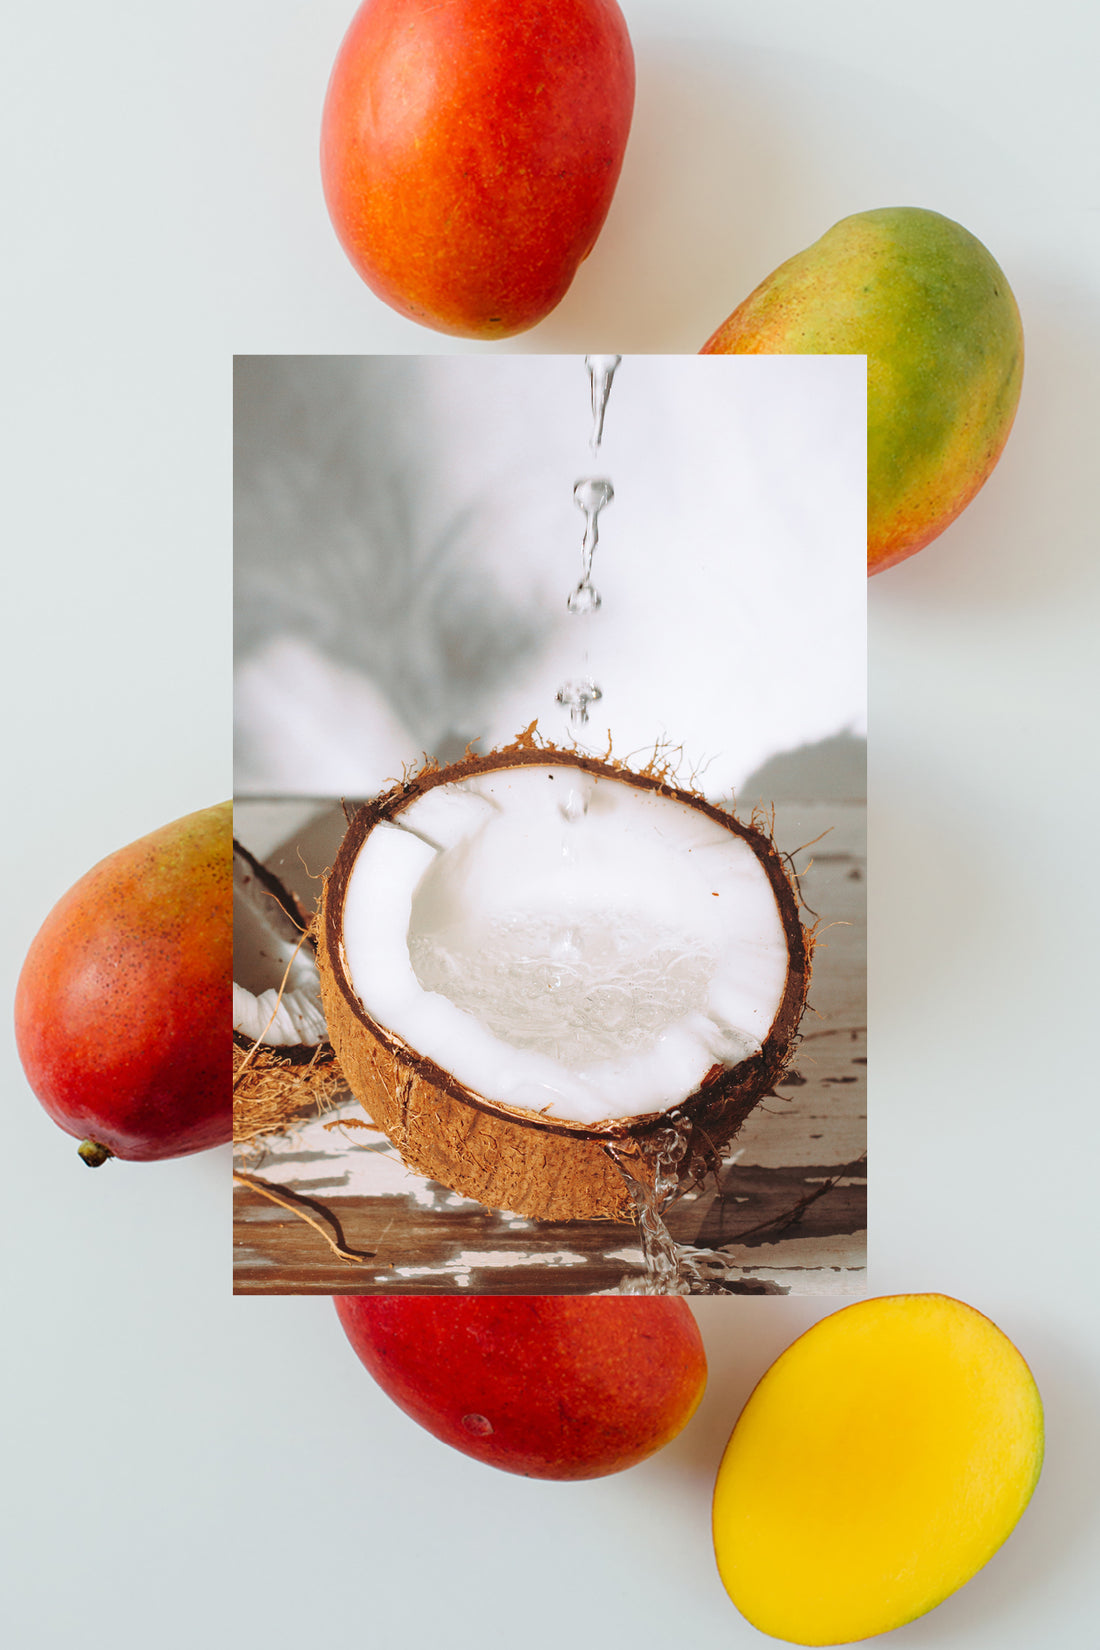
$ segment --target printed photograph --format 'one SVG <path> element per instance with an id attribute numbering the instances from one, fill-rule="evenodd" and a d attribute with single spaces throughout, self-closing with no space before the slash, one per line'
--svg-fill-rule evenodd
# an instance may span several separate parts
<path id="1" fill-rule="evenodd" d="M 241 1293 L 857 1293 L 864 1282 L 866 1165 L 866 389 L 863 357 L 468 356 L 238 357 L 235 386 L 234 1279 Z"/>

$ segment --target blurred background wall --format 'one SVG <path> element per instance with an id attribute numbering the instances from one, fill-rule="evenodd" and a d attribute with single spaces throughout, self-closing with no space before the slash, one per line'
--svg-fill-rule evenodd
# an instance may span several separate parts
<path id="1" fill-rule="evenodd" d="M 546 736 L 625 756 L 663 741 L 683 749 L 682 772 L 714 798 L 765 783 L 771 796 L 863 795 L 866 666 L 865 483 L 865 378 L 863 357 L 625 357 L 614 379 L 599 457 L 592 457 L 588 377 L 583 356 L 238 357 L 235 381 L 235 788 L 238 795 L 369 795 L 426 752 L 447 761 L 473 742 L 488 750 L 536 719 Z M 603 606 L 580 618 L 565 603 L 580 576 L 583 517 L 571 494 L 580 475 L 607 475 L 616 494 L 602 514 L 593 578 Z M 603 689 L 586 726 L 577 728 L 554 699 L 562 681 L 588 675 Z"/>

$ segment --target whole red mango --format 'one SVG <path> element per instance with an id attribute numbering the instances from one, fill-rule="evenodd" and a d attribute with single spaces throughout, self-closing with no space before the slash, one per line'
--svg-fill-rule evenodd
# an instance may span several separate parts
<path id="1" fill-rule="evenodd" d="M 344 1296 L 334 1300 L 342 1325 L 363 1364 L 400 1408 L 439 1439 L 489 1465 L 535 1478 L 577 1480 L 604 1475 L 633 1466 L 666 1444 L 684 1427 L 701 1401 L 706 1381 L 706 1360 L 699 1329 L 685 1300 L 676 1297 L 494 1296 Z"/>
<path id="2" fill-rule="evenodd" d="M 634 65 L 626 23 L 613 0 L 367 0 L 355 15 L 335 60 L 323 112 L 321 160 L 325 200 L 340 241 L 359 274 L 378 295 L 403 315 L 443 332 L 490 340 L 532 328 L 560 302 L 603 225 L 619 175 L 634 106 Z"/>
<path id="3" fill-rule="evenodd" d="M 110 1156 L 144 1161 L 186 1155 L 230 1140 L 232 1132 L 232 1052 L 230 1004 L 232 973 L 232 805 L 228 802 L 181 818 L 107 857 L 86 874 L 55 906 L 31 945 L 17 987 L 15 1015 L 18 1048 L 30 1085 L 46 1111 L 68 1133 L 82 1139 L 81 1156 L 94 1167 Z"/>

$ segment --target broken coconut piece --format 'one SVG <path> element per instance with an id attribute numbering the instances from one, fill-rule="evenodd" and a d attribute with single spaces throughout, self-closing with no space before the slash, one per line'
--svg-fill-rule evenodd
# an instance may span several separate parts
<path id="1" fill-rule="evenodd" d="M 234 840 L 233 1021 L 235 1038 L 240 1042 L 276 1048 L 289 1057 L 308 1060 L 327 1036 L 314 948 L 291 898 L 275 876 Z"/>
<path id="2" fill-rule="evenodd" d="M 682 1172 L 713 1162 L 759 1098 L 774 1087 L 795 1041 L 809 977 L 809 944 L 782 859 L 767 834 L 661 778 L 581 755 L 526 744 L 421 774 L 356 814 L 326 881 L 318 939 L 322 994 L 332 1040 L 348 1083 L 413 1168 L 486 1205 L 541 1219 L 632 1218 L 633 1199 L 610 1153 L 638 1157 L 630 1172 L 653 1178 L 645 1143 L 671 1121 L 693 1133 Z"/>

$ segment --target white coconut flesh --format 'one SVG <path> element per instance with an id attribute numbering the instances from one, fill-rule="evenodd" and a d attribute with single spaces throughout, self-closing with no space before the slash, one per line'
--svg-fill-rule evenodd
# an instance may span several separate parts
<path id="1" fill-rule="evenodd" d="M 433 787 L 367 835 L 348 879 L 342 913 L 342 958 L 349 981 L 370 1019 L 486 1100 L 584 1126 L 670 1110 L 696 1090 L 716 1065 L 731 1069 L 759 1051 L 779 1011 L 788 975 L 788 941 L 768 874 L 748 841 L 693 807 L 637 786 L 566 765 L 496 770 Z"/>
<path id="2" fill-rule="evenodd" d="M 278 895 L 244 854 L 234 849 L 233 1030 L 249 1040 L 276 1047 L 314 1046 L 327 1037 L 327 1026 L 321 1003 L 319 976 L 313 948 L 279 902 Z"/>

